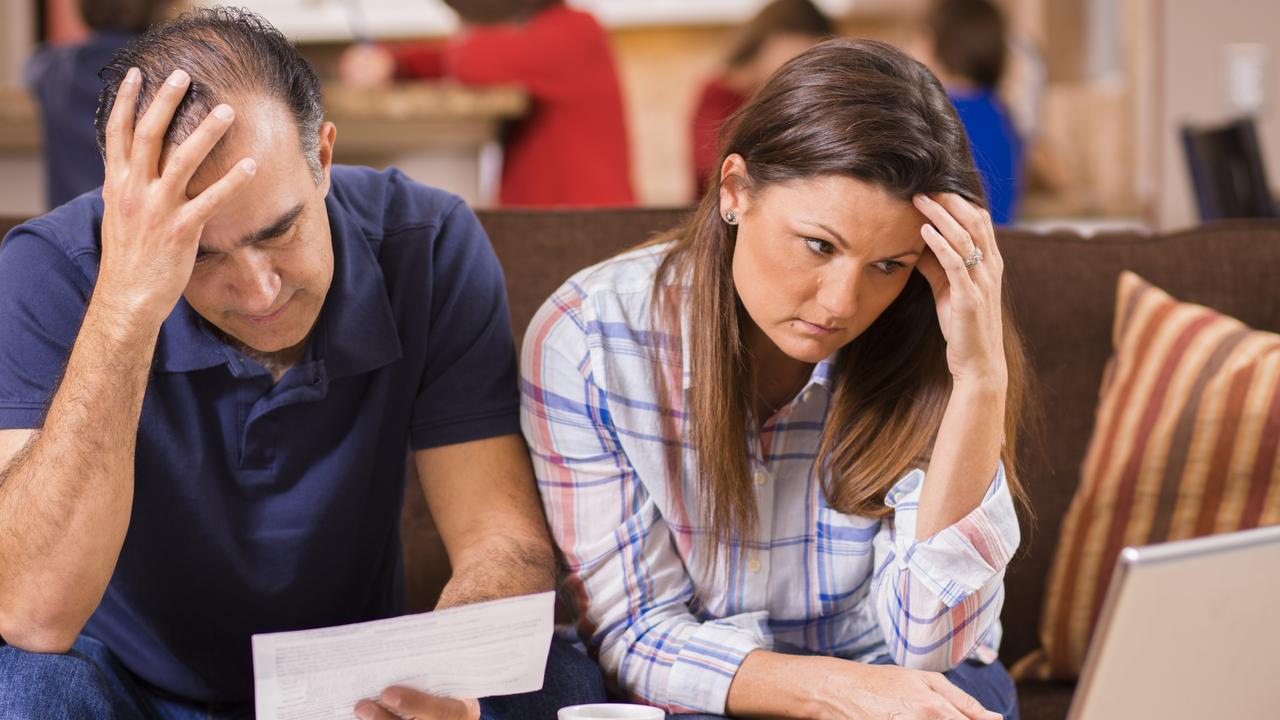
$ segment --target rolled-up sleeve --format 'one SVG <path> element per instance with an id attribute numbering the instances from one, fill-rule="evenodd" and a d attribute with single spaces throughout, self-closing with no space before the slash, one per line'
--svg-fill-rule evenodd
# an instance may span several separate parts
<path id="1" fill-rule="evenodd" d="M 1020 543 L 1020 531 L 1003 465 L 999 466 L 981 504 L 959 521 L 921 542 L 916 539 L 917 508 L 926 474 L 915 469 L 899 480 L 887 495 L 885 503 L 894 510 L 893 520 L 886 520 L 874 541 L 875 569 L 872 593 L 881 630 L 894 662 L 905 667 L 937 671 L 948 671 L 971 657 L 988 663 L 994 659 L 1000 636 L 999 616 L 1003 605 L 1005 568 Z"/>
<path id="2" fill-rule="evenodd" d="M 537 480 L 552 533 L 564 555 L 570 575 L 568 587 L 579 615 L 579 627 L 607 676 L 632 698 L 673 711 L 723 714 L 730 684 L 744 658 L 753 650 L 770 646 L 765 612 L 702 621 L 689 609 L 694 597 L 694 586 L 674 545 L 672 533 L 653 498 L 627 458 L 610 414 L 610 401 L 593 372 L 580 292 L 571 283 L 551 298 L 531 322 L 522 355 L 522 427 L 531 450 Z"/>

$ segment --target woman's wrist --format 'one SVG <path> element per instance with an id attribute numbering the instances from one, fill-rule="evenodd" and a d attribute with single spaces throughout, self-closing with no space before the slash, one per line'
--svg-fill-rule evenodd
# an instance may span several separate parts
<path id="1" fill-rule="evenodd" d="M 1008 373 L 1007 368 L 994 368 L 983 372 L 969 373 L 953 378 L 952 390 L 953 394 L 958 393 L 979 396 L 997 396 L 1002 397 L 1007 393 L 1008 383 Z"/>
<path id="2" fill-rule="evenodd" d="M 832 716 L 831 709 L 836 706 L 840 683 L 834 682 L 831 663 L 847 663 L 831 657 L 790 655 L 757 649 L 748 655 L 735 675 L 726 704 L 726 713 L 731 716 L 755 717 L 803 718 L 818 719 Z"/>

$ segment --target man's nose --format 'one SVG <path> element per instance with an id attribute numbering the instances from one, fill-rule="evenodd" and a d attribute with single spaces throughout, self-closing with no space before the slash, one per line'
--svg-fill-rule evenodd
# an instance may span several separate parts
<path id="1" fill-rule="evenodd" d="M 238 283 L 238 291 L 242 313 L 252 315 L 264 315 L 272 312 L 278 299 L 282 283 L 280 276 L 265 254 L 251 253 L 241 270 L 241 276 Z"/>

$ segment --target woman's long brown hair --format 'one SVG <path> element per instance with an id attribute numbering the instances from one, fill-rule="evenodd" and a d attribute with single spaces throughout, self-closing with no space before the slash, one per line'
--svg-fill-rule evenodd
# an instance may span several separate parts
<path id="1" fill-rule="evenodd" d="M 722 131 L 720 161 L 735 152 L 745 160 L 751 193 L 771 184 L 835 174 L 873 183 L 906 202 L 916 193 L 952 192 L 985 207 L 985 198 L 960 121 L 939 82 L 925 67 L 888 44 L 863 40 L 829 40 L 782 67 Z M 719 180 L 711 182 L 689 222 L 654 241 L 669 242 L 656 275 L 652 298 L 655 320 L 671 336 L 680 336 L 682 312 L 686 313 L 691 384 L 682 427 L 697 454 L 696 470 L 668 461 L 677 484 L 682 470 L 696 473 L 701 518 L 720 551 L 735 548 L 754 537 L 757 521 L 756 495 L 750 479 L 747 427 L 754 374 L 741 329 L 749 320 L 736 295 L 731 269 L 736 230 L 720 216 Z M 815 471 L 822 473 L 827 504 L 842 513 L 884 518 L 892 512 L 883 502 L 888 490 L 907 470 L 926 466 L 951 390 L 951 380 L 931 289 L 920 273 L 913 273 L 899 297 L 860 335 L 840 352 L 832 402 L 822 433 Z M 1015 461 L 1020 423 L 1027 398 L 1028 369 L 1022 345 L 1006 302 L 1003 328 L 1009 379 L 1002 458 L 1013 495 L 1025 508 L 1027 498 L 1018 480 Z M 662 397 L 669 397 L 672 380 L 670 366 L 656 368 Z M 714 564 L 720 552 L 709 552 L 703 557 Z M 666 413 L 667 422 L 679 422 L 677 413 Z"/>

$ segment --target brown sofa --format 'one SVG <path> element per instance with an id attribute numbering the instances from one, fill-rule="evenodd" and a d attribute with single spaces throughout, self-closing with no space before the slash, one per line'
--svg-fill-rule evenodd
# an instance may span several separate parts
<path id="1" fill-rule="evenodd" d="M 1008 572 L 1002 656 L 1009 665 L 1037 646 L 1037 631 L 1045 583 L 1061 521 L 1077 481 L 1080 464 L 1092 425 L 1098 388 L 1110 348 L 1116 276 L 1123 269 L 1133 270 L 1182 300 L 1206 304 L 1260 329 L 1280 331 L 1280 220 L 1223 222 L 1167 235 L 1116 234 L 1086 238 L 1070 233 L 1037 234 L 1009 229 L 999 234 L 1007 269 L 1006 283 L 1034 365 L 1042 418 L 1041 442 L 1024 456 L 1023 476 L 1029 487 L 1035 518 L 1024 520 L 1024 545 Z M 677 223 L 684 213 L 675 210 L 531 212 L 485 211 L 479 214 L 506 272 L 513 327 L 518 341 L 536 308 L 568 275 Z M 412 609 L 430 609 L 450 571 L 416 483 L 407 483 L 403 518 L 409 600 Z M 1018 686 L 1025 720 L 1057 720 L 1066 716 L 1073 686 L 1025 683 Z M 15 223 L 0 219 L 0 234 Z"/>

